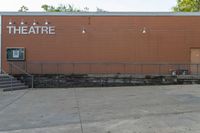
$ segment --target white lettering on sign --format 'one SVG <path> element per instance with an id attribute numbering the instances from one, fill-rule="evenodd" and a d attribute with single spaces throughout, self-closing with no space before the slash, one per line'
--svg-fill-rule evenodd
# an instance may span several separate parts
<path id="1" fill-rule="evenodd" d="M 27 26 L 7 26 L 8 32 L 10 34 L 19 34 L 23 35 L 30 34 L 48 34 L 52 35 L 55 34 L 55 26 L 29 26 L 31 27 Z"/>

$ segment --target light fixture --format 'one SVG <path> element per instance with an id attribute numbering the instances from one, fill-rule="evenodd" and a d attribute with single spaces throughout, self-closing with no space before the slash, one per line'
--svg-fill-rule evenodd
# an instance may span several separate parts
<path id="1" fill-rule="evenodd" d="M 47 21 L 45 21 L 45 25 L 48 25 L 50 23 Z"/>
<path id="2" fill-rule="evenodd" d="M 22 20 L 20 24 L 23 25 L 25 24 L 23 20 Z"/>
<path id="3" fill-rule="evenodd" d="M 9 21 L 9 25 L 12 25 L 12 21 L 10 19 Z"/>
<path id="4" fill-rule="evenodd" d="M 37 24 L 34 19 L 33 25 L 35 26 Z"/>
<path id="5" fill-rule="evenodd" d="M 86 34 L 86 29 L 84 27 L 82 30 L 82 34 Z"/>
<path id="6" fill-rule="evenodd" d="M 146 28 L 145 26 L 142 30 L 142 34 L 146 34 L 147 32 Z"/>

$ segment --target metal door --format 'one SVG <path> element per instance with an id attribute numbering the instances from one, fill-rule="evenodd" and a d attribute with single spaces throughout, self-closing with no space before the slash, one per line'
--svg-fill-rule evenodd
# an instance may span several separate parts
<path id="1" fill-rule="evenodd" d="M 196 49 L 191 49 L 191 73 L 194 74 L 198 74 L 200 70 L 200 64 L 199 66 L 200 62 L 200 48 L 194 48 Z"/>

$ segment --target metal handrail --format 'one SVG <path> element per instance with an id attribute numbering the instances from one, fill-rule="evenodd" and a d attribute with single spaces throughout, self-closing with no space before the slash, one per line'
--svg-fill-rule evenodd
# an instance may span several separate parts
<path id="1" fill-rule="evenodd" d="M 27 64 L 106 64 L 111 65 L 109 64 L 113 65 L 118 64 L 135 65 L 196 65 L 196 63 L 194 64 L 195 63 L 183 62 L 178 63 L 168 62 L 158 62 L 160 63 L 154 62 L 46 62 L 48 61 L 44 62 L 30 61 L 32 62 L 27 62 Z"/>
<path id="2" fill-rule="evenodd" d="M 57 69 L 56 67 L 57 70 L 53 70 L 53 71 L 57 71 L 56 74 L 64 74 L 65 72 L 62 73 L 62 71 L 60 68 L 60 66 L 67 65 L 72 65 L 72 73 L 76 73 L 75 70 L 76 66 L 77 68 L 81 66 L 79 65 L 88 65 L 88 67 L 87 74 L 91 74 L 93 69 L 91 68 L 95 65 L 104 65 L 107 67 L 114 65 L 119 65 L 124 67 L 121 69 L 124 73 L 128 73 L 126 71 L 126 67 L 133 66 L 139 66 L 138 72 L 135 73 L 144 74 L 145 74 L 145 72 L 143 73 L 143 67 L 150 66 L 154 66 L 157 68 L 156 72 L 150 73 L 153 74 L 162 74 L 162 70 L 160 70 L 166 66 L 173 67 L 168 70 L 168 74 L 169 72 L 171 75 L 171 71 L 173 71 L 173 69 L 177 69 L 178 70 L 183 68 L 183 69 L 187 67 L 188 68 L 192 66 L 196 66 L 196 71 L 194 75 L 199 75 L 200 69 L 200 64 L 196 64 L 185 62 L 173 63 L 175 62 L 163 62 L 165 63 L 160 62 L 156 63 L 157 62 L 41 62 L 33 61 L 29 61 L 25 63 L 27 70 L 32 65 L 40 66 L 40 74 L 45 74 L 45 72 L 43 72 L 44 67 L 47 68 L 49 68 L 46 66 L 56 65 Z M 188 69 L 189 71 L 190 73 L 190 69 Z M 177 68 L 174 68 L 175 67 Z"/>
<path id="3" fill-rule="evenodd" d="M 10 66 L 16 68 L 16 69 L 30 77 L 31 77 L 31 88 L 34 88 L 34 76 L 30 74 L 24 70 L 22 69 L 18 66 L 10 62 L 7 63 L 10 65 L 12 65 Z"/>

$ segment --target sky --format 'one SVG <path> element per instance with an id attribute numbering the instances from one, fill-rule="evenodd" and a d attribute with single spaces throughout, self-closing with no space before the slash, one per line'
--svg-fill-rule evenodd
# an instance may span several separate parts
<path id="1" fill-rule="evenodd" d="M 103 9 L 107 11 L 136 11 L 140 12 L 144 11 L 149 12 L 155 11 L 155 12 L 159 11 L 160 12 L 164 12 L 171 11 L 171 8 L 176 5 L 176 0 L 1 0 L 0 5 L 0 11 L 18 11 L 21 6 L 24 5 L 29 8 L 29 11 L 44 11 L 41 9 L 41 5 L 46 4 L 51 5 L 58 6 L 61 4 L 71 4 L 75 7 L 82 9 L 85 7 L 88 7 L 90 11 L 96 11 L 96 9 L 97 7 Z"/>

